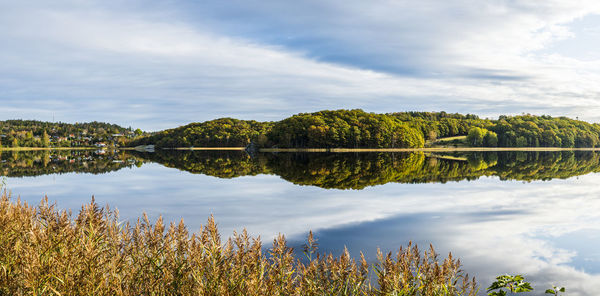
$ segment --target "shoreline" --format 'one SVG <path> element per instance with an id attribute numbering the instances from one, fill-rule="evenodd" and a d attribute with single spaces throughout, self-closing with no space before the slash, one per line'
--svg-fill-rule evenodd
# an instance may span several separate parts
<path id="1" fill-rule="evenodd" d="M 103 148 L 97 147 L 2 147 L 1 149 L 0 147 L 0 152 L 3 151 L 43 151 L 62 150 L 98 150 Z"/>
<path id="2" fill-rule="evenodd" d="M 429 148 L 263 148 L 259 149 L 259 152 L 332 152 L 336 153 L 355 152 L 492 152 L 515 151 L 551 152 L 556 151 L 600 151 L 600 148 L 573 148 L 551 147 L 431 147 Z"/>
<path id="3" fill-rule="evenodd" d="M 175 148 L 160 148 L 158 149 L 165 150 L 225 150 L 223 151 L 227 150 L 242 151 L 246 149 L 246 147 L 187 147 L 189 148 L 183 147 L 177 147 Z"/>
<path id="4" fill-rule="evenodd" d="M 511 151 L 538 152 L 573 151 L 600 151 L 600 147 L 596 148 L 573 148 L 551 147 L 426 147 L 422 148 L 259 148 L 257 152 L 273 153 L 296 152 L 325 153 L 371 152 L 498 152 Z M 7 147 L 2 147 L 0 151 L 41 151 L 64 150 L 97 150 L 103 148 L 93 147 Z M 156 150 L 199 151 L 244 151 L 246 147 L 177 147 L 173 148 L 159 148 Z M 113 150 L 137 150 L 133 147 L 120 147 Z"/>

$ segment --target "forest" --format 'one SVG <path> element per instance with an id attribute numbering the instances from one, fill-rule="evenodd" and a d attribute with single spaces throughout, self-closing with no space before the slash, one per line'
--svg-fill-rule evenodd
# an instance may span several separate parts
<path id="1" fill-rule="evenodd" d="M 144 145 L 154 145 L 160 148 L 201 147 L 305 148 L 418 148 L 435 145 L 438 140 L 451 137 L 460 137 L 451 144 L 469 147 L 562 147 L 567 148 L 600 147 L 600 124 L 587 122 L 564 117 L 538 116 L 527 114 L 512 116 L 503 115 L 496 119 L 482 119 L 476 115 L 440 112 L 401 112 L 381 114 L 355 110 L 327 110 L 310 113 L 302 113 L 274 122 L 263 122 L 230 118 L 220 118 L 156 132 L 144 132 L 140 129 L 124 128 L 117 125 L 97 122 L 72 124 L 17 120 L 0 121 L 0 144 L 4 147 L 84 147 L 88 146 L 129 147 Z"/>
<path id="2" fill-rule="evenodd" d="M 261 122 L 223 118 L 200 123 L 196 123 L 143 136 L 128 142 L 129 146 L 154 144 L 158 147 L 244 147 L 252 143 L 255 147 L 290 148 L 420 148 L 441 138 L 459 136 L 467 137 L 459 144 L 471 147 L 561 147 L 568 148 L 591 147 L 600 147 L 600 125 L 564 117 L 538 116 L 533 115 L 501 116 L 497 119 L 481 119 L 477 115 L 440 112 L 403 112 L 380 114 L 356 110 L 321 111 L 312 113 L 301 113 L 276 122 Z"/>
<path id="3" fill-rule="evenodd" d="M 32 120 L 8 120 L 4 121 L 0 121 L 0 146 L 5 147 L 84 147 L 98 145 L 114 146 L 119 145 L 124 145 L 127 140 L 136 136 L 142 136 L 143 132 L 139 129 L 134 131 L 130 128 L 126 128 L 113 124 L 99 122 L 79 123 L 72 124 L 59 122 L 57 123 Z"/>
<path id="4" fill-rule="evenodd" d="M 162 148 L 171 147 L 243 147 L 253 142 L 259 145 L 265 145 L 267 140 L 266 135 L 272 128 L 273 123 L 269 122 L 259 122 L 251 120 L 241 120 L 230 118 L 221 118 L 200 123 L 191 123 L 187 125 L 154 133 L 146 137 L 141 137 L 128 142 L 129 146 L 148 145 L 152 144 Z"/>

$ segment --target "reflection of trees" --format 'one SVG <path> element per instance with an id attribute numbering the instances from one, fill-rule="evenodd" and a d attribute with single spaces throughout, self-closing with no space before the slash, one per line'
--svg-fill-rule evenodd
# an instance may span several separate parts
<path id="1" fill-rule="evenodd" d="M 50 174 L 57 174 L 73 172 L 99 174 L 118 170 L 127 167 L 131 167 L 135 165 L 141 165 L 141 160 L 135 158 L 131 155 L 123 153 L 106 152 L 105 154 L 99 154 L 94 151 L 86 150 L 62 150 L 58 151 L 24 151 L 18 152 L 14 151 L 4 152 L 0 153 L 0 171 L 3 176 L 14 177 L 34 176 Z"/>
<path id="2" fill-rule="evenodd" d="M 600 155 L 593 152 L 498 152 L 455 154 L 450 157 L 432 155 L 427 157 L 422 153 L 297 153 L 259 154 L 253 159 L 243 152 L 235 151 L 171 151 L 156 153 L 137 153 L 136 156 L 193 173 L 199 173 L 222 178 L 229 178 L 248 175 L 267 174 L 275 174 L 288 181 L 297 184 L 339 189 L 362 189 L 366 187 L 394 182 L 399 183 L 442 183 L 450 181 L 474 180 L 482 176 L 497 176 L 503 180 L 518 180 L 522 181 L 547 180 L 554 178 L 565 178 L 600 171 Z"/>
<path id="3" fill-rule="evenodd" d="M 548 180 L 558 178 L 563 179 L 600 171 L 600 154 L 594 152 L 570 151 L 565 151 L 561 152 L 524 152 L 498 153 L 498 159 L 497 164 L 488 170 L 488 175 L 495 175 L 504 180 L 518 180 L 523 181 Z"/>
<path id="4" fill-rule="evenodd" d="M 267 164 L 271 171 L 282 178 L 295 184 L 316 186 L 324 188 L 349 189 L 360 189 L 370 186 L 383 184 L 407 178 L 412 175 L 418 174 L 418 170 L 424 167 L 425 157 L 423 153 L 400 154 L 394 153 L 377 153 L 339 154 L 295 154 L 267 155 Z"/>
<path id="5" fill-rule="evenodd" d="M 167 150 L 153 153 L 134 152 L 136 151 L 128 152 L 137 157 L 162 164 L 167 167 L 175 168 L 192 173 L 201 174 L 223 178 L 232 178 L 249 175 L 255 175 L 269 172 L 260 159 L 251 159 L 249 155 L 242 151 L 187 151 Z"/>
<path id="6" fill-rule="evenodd" d="M 442 183 L 450 181 L 474 180 L 482 176 L 497 176 L 502 180 L 517 180 L 521 181 L 548 180 L 555 178 L 567 178 L 600 171 L 600 154 L 593 152 L 495 152 L 454 154 L 445 156 L 427 155 L 420 153 L 298 153 L 260 154 L 252 158 L 242 151 L 161 151 L 154 153 L 146 153 L 129 151 L 112 154 L 98 155 L 91 151 L 60 151 L 56 152 L 39 151 L 35 152 L 4 152 L 1 156 L 2 163 L 0 167 L 4 176 L 30 176 L 46 174 L 70 172 L 103 173 L 141 164 L 145 160 L 197 174 L 203 174 L 223 178 L 232 178 L 242 176 L 264 174 L 274 174 L 294 184 L 316 186 L 323 188 L 348 189 L 361 189 L 371 186 L 389 183 Z"/>

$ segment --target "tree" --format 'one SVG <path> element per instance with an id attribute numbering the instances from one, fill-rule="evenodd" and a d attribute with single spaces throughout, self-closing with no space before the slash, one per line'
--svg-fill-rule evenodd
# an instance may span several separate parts
<path id="1" fill-rule="evenodd" d="M 435 141 L 437 138 L 437 132 L 433 130 L 431 130 L 430 132 L 429 130 L 428 136 L 428 140 L 433 141 Z"/>
<path id="2" fill-rule="evenodd" d="M 518 137 L 517 137 L 515 146 L 518 147 L 528 147 L 527 140 L 524 136 L 520 136 Z"/>
<path id="3" fill-rule="evenodd" d="M 498 139 L 497 134 L 491 131 L 487 131 L 484 138 L 484 145 L 487 147 L 494 147 L 498 146 Z"/>
<path id="4" fill-rule="evenodd" d="M 542 133 L 542 145 L 546 147 L 552 147 L 556 145 L 557 140 L 559 140 L 561 139 L 557 137 L 555 132 L 551 130 L 547 130 L 543 132 Z"/>
<path id="5" fill-rule="evenodd" d="M 49 147 L 50 143 L 50 141 L 49 136 L 45 130 L 44 129 L 41 140 L 42 144 L 42 147 Z"/>
<path id="6" fill-rule="evenodd" d="M 482 146 L 484 142 L 484 138 L 486 131 L 478 127 L 474 127 L 469 130 L 467 137 L 467 142 L 472 146 Z"/>

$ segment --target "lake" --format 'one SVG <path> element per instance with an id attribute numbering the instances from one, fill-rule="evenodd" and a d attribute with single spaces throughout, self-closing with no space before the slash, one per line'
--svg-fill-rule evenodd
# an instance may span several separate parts
<path id="1" fill-rule="evenodd" d="M 362 251 L 373 261 L 377 248 L 391 252 L 413 240 L 424 249 L 431 243 L 443 257 L 450 251 L 461 260 L 466 271 L 475 276 L 484 290 L 497 275 L 522 273 L 531 282 L 539 295 L 552 284 L 567 286 L 568 295 L 595 295 L 600 286 L 600 155 L 595 152 L 493 152 L 433 154 L 419 153 L 288 153 L 248 155 L 244 152 L 160 151 L 150 153 L 129 152 L 77 151 L 1 152 L 1 168 L 6 186 L 14 196 L 36 205 L 45 195 L 60 208 L 71 209 L 75 212 L 93 196 L 99 204 L 119 209 L 121 219 L 134 222 L 145 211 L 153 220 L 162 215 L 168 222 L 183 219 L 190 230 L 195 231 L 213 214 L 224 237 L 246 228 L 254 237 L 259 235 L 267 245 L 277 233 L 284 233 L 295 249 L 300 249 L 309 230 L 313 230 L 318 240 L 320 251 L 338 253 L 346 246 L 355 257 Z"/>

